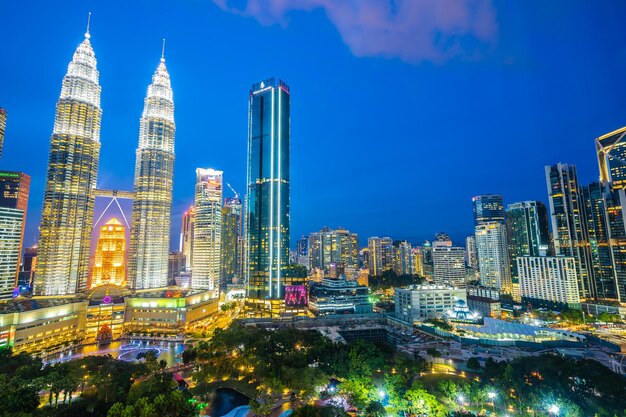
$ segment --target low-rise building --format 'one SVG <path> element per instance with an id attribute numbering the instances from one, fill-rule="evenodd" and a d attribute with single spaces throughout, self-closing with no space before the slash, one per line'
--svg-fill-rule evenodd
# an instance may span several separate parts
<path id="1" fill-rule="evenodd" d="M 447 310 L 452 309 L 458 300 L 466 301 L 466 291 L 465 289 L 444 285 L 415 285 L 404 288 L 395 288 L 395 317 L 400 320 L 407 323 L 413 323 L 423 321 L 432 318 L 441 318 Z"/>
<path id="2" fill-rule="evenodd" d="M 314 315 L 318 316 L 330 314 L 360 314 L 372 312 L 372 305 L 369 300 L 369 291 L 367 287 L 359 285 L 356 281 L 347 281 L 344 276 L 338 279 L 324 279 L 320 282 L 309 282 L 309 299 L 308 301 L 309 309 Z"/>
<path id="3" fill-rule="evenodd" d="M 499 300 L 495 300 L 490 298 L 483 297 L 470 295 L 468 294 L 467 298 L 467 302 L 468 308 L 472 311 L 478 312 L 482 317 L 488 317 L 497 318 L 501 317 L 501 304 Z"/>

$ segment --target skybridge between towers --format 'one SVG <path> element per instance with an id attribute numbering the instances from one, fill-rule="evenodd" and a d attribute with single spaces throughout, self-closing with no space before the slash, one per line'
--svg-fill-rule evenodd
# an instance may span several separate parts
<path id="1" fill-rule="evenodd" d="M 134 200 L 135 196 L 135 193 L 131 191 L 119 190 L 97 189 L 92 189 L 92 195 L 94 199 L 99 197 L 102 198 L 110 198 L 111 200 L 100 215 L 98 219 L 93 223 L 92 230 L 97 226 L 104 215 L 112 204 L 115 203 L 120 211 L 126 226 L 130 228 L 129 222 L 128 222 L 123 210 L 119 203 L 118 199 Z"/>

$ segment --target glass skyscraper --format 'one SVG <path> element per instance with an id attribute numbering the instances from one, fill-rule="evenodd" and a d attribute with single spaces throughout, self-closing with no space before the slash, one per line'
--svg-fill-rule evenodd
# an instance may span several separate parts
<path id="1" fill-rule="evenodd" d="M 253 85 L 249 95 L 249 125 L 247 173 L 247 187 L 245 217 L 246 243 L 246 294 L 249 315 L 278 315 L 284 306 L 285 285 L 290 284 L 290 280 L 286 275 L 289 259 L 289 234 L 290 230 L 289 203 L 290 182 L 289 177 L 290 121 L 290 91 L 288 85 L 282 81 L 271 78 Z"/>
<path id="2" fill-rule="evenodd" d="M 242 224 L 241 219 L 242 201 L 237 197 L 224 199 L 224 204 L 222 210 L 222 243 L 221 256 L 222 260 L 221 269 L 221 285 L 224 289 L 226 285 L 232 284 L 234 278 L 240 279 L 241 275 L 241 265 L 242 255 L 241 251 L 242 243 Z"/>
<path id="3" fill-rule="evenodd" d="M 490 194 L 488 195 L 480 195 L 472 198 L 473 206 L 474 220 L 475 226 L 481 224 L 491 222 L 497 222 L 504 223 L 505 217 L 503 203 L 503 199 L 501 195 L 494 195 Z"/>
<path id="4" fill-rule="evenodd" d="M 5 134 L 6 125 L 7 117 L 7 113 L 5 109 L 1 108 L 0 109 L 0 158 L 2 157 L 2 153 Z"/>
<path id="5" fill-rule="evenodd" d="M 595 140 L 600 172 L 600 181 L 605 184 L 611 182 L 616 189 L 626 188 L 626 126 L 619 129 L 599 137 Z"/>
<path id="6" fill-rule="evenodd" d="M 144 101 L 144 108 L 140 123 L 139 144 L 136 154 L 135 176 L 134 185 L 135 197 L 133 201 L 129 266 L 129 281 L 133 288 L 144 289 L 163 287 L 167 286 L 173 180 L 175 127 L 173 95 L 169 74 L 165 65 L 165 59 L 161 56 L 161 60 L 153 76 Z"/>
<path id="7" fill-rule="evenodd" d="M 587 220 L 585 214 L 585 208 L 582 200 L 575 166 L 559 163 L 554 165 L 545 167 L 546 181 L 548 191 L 555 256 L 573 256 L 576 261 L 580 296 L 584 299 L 596 297 L 594 274 L 592 266 Z"/>
<path id="8" fill-rule="evenodd" d="M 90 36 L 87 32 L 83 41 L 76 50 L 63 80 L 60 97 L 57 103 L 53 133 L 51 137 L 40 232 L 38 262 L 34 285 L 35 293 L 41 295 L 63 295 L 76 293 L 86 289 L 89 270 L 90 242 L 94 210 L 94 190 L 96 185 L 100 151 L 100 129 L 101 117 L 99 76 L 95 54 L 90 43 Z"/>

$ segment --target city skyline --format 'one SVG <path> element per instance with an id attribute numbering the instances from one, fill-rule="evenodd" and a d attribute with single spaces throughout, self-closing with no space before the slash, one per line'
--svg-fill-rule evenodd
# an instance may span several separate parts
<path id="1" fill-rule="evenodd" d="M 358 144 L 352 137 L 359 137 L 360 127 L 347 131 L 333 120 L 327 133 L 335 142 L 345 135 L 344 143 L 337 144 L 339 157 L 313 149 L 308 143 L 314 138 L 318 146 L 333 143 L 305 131 L 312 128 L 311 118 L 328 117 L 328 110 L 319 106 L 320 98 L 312 88 L 320 82 L 318 77 L 310 78 L 311 86 L 295 73 L 303 64 L 289 65 L 282 59 L 275 65 L 268 61 L 264 66 L 253 71 L 237 72 L 226 90 L 216 86 L 231 69 L 230 65 L 217 64 L 211 71 L 208 84 L 199 88 L 208 94 L 217 89 L 220 99 L 226 99 L 225 110 L 212 109 L 216 117 L 206 120 L 222 134 L 213 140 L 199 129 L 204 119 L 186 115 L 178 124 L 177 167 L 175 171 L 171 248 L 177 245 L 182 212 L 193 200 L 193 169 L 181 168 L 185 166 L 213 166 L 224 171 L 225 181 L 233 184 L 238 193 L 245 190 L 245 91 L 250 83 L 274 75 L 286 79 L 295 91 L 296 103 L 299 107 L 293 123 L 292 230 L 291 241 L 295 242 L 300 236 L 318 230 L 323 226 L 344 227 L 359 233 L 362 247 L 368 236 L 390 236 L 417 244 L 441 230 L 449 233 L 458 245 L 472 229 L 470 196 L 488 193 L 503 194 L 505 204 L 527 200 L 537 200 L 548 203 L 543 178 L 543 166 L 560 162 L 576 165 L 581 183 L 588 183 L 598 178 L 597 159 L 594 154 L 596 138 L 620 127 L 623 123 L 617 112 L 623 99 L 611 96 L 624 81 L 609 77 L 613 84 L 598 91 L 606 95 L 605 114 L 599 116 L 594 109 L 585 107 L 589 121 L 584 128 L 572 129 L 573 118 L 562 113 L 547 125 L 546 133 L 556 128 L 571 146 L 564 147 L 551 144 L 547 133 L 526 136 L 529 148 L 541 144 L 547 152 L 534 152 L 528 157 L 529 150 L 508 149 L 510 153 L 523 152 L 515 164 L 504 147 L 497 155 L 502 159 L 490 161 L 498 173 L 509 168 L 508 185 L 487 172 L 482 174 L 476 163 L 495 153 L 473 154 L 474 160 L 459 161 L 452 157 L 469 174 L 462 181 L 474 181 L 474 185 L 459 187 L 459 191 L 446 195 L 438 194 L 425 185 L 416 185 L 419 175 L 428 177 L 437 171 L 424 169 L 431 163 L 416 148 L 407 148 L 421 166 L 411 172 L 409 189 L 405 180 L 392 181 L 376 178 L 372 179 L 374 185 L 385 184 L 381 196 L 388 198 L 403 189 L 414 195 L 431 191 L 435 193 L 427 199 L 407 198 L 400 202 L 399 215 L 384 216 L 386 208 L 383 203 L 365 207 L 360 197 L 354 195 L 354 179 L 345 172 L 363 156 L 363 144 Z M 150 32 L 119 48 L 121 34 L 112 33 L 114 19 L 108 6 L 90 7 L 94 13 L 92 29 L 100 74 L 109 80 L 103 86 L 103 113 L 102 152 L 98 187 L 131 190 L 134 144 L 137 132 L 136 120 L 141 110 L 130 111 L 130 106 L 137 107 L 145 93 L 146 80 L 160 48 L 160 40 L 164 34 L 168 41 L 168 66 L 174 66 L 172 83 L 183 110 L 190 111 L 189 82 L 199 83 L 200 77 L 190 77 L 197 69 L 190 65 L 190 48 L 201 46 L 204 54 L 212 55 L 211 49 L 199 43 L 199 38 L 188 34 L 173 22 L 151 25 Z M 30 90 L 25 94 L 39 114 L 47 114 L 35 123 L 25 123 L 26 114 L 8 85 L 0 90 L 0 97 L 8 113 L 6 148 L 1 168 L 20 170 L 31 174 L 33 181 L 25 241 L 26 246 L 33 243 L 42 208 L 43 180 L 41 161 L 45 157 L 50 131 L 51 104 L 48 89 L 57 88 L 68 56 L 80 40 L 86 18 L 85 6 L 76 7 L 63 5 L 62 9 L 69 12 L 62 18 L 64 30 L 51 36 L 49 51 L 42 51 L 50 69 L 38 85 L 47 98 Z M 367 77 L 374 66 L 389 74 L 404 74 L 395 83 L 406 88 L 395 88 L 397 116 L 390 116 L 388 112 L 377 120 L 365 124 L 376 132 L 384 126 L 384 122 L 407 116 L 406 96 L 422 74 L 433 78 L 431 71 L 443 73 L 440 77 L 450 77 L 458 82 L 454 73 L 470 69 L 485 74 L 485 64 L 494 65 L 494 55 L 471 63 L 462 56 L 434 64 L 428 60 L 415 64 L 392 58 L 353 56 L 336 36 L 335 27 L 323 27 L 324 39 L 329 46 L 328 54 L 340 56 L 352 70 L 362 68 Z M 325 21 L 325 17 L 315 13 L 298 15 L 285 27 L 260 25 L 253 19 L 245 19 L 226 13 L 207 3 L 201 9 L 206 12 L 200 19 L 225 19 L 231 24 L 263 37 L 275 37 L 292 50 L 294 41 L 288 42 L 285 38 L 293 34 L 302 36 L 311 22 Z M 334 183 L 325 182 L 324 191 L 338 203 L 332 214 L 310 208 L 321 191 L 315 191 L 315 178 L 308 178 L 307 158 L 329 158 L 338 168 Z M 390 163 L 389 152 L 402 163 L 407 161 L 394 150 L 407 144 L 400 134 L 374 150 L 369 139 L 364 143 L 368 155 L 376 155 L 378 164 Z M 219 147 L 209 156 L 188 157 L 198 136 Z M 231 62 L 253 52 L 253 44 L 230 55 L 217 45 L 211 44 Z M 325 74 L 325 82 L 347 95 L 349 83 L 342 78 L 330 78 Z M 581 11 L 574 8 L 564 15 L 568 27 L 581 18 Z M 435 121 L 428 126 L 440 133 L 436 141 L 445 140 L 450 143 L 451 137 Z M 126 61 L 129 81 L 110 79 Z M 33 141 L 28 161 L 18 156 L 24 152 L 24 141 L 26 137 Z M 367 89 L 373 96 L 370 103 L 383 96 L 374 82 Z M 368 224 L 367 219 L 373 216 L 389 219 L 374 226 Z M 497 21 L 505 21 L 510 11 L 496 9 Z M 128 122 L 115 127 L 122 111 L 129 114 Z M 497 38 L 504 42 L 508 30 L 500 24 Z M 480 127 L 470 123 L 470 137 L 481 134 Z M 191 19 L 191 5 L 176 10 Z M 614 59 L 608 61 L 613 72 L 624 63 Z M 27 40 L 33 34 L 21 31 L 17 43 Z M 519 124 L 505 138 L 519 138 Z M 17 5 L 10 5 L 9 13 L 25 14 Z M 413 134 L 404 135 L 417 141 L 424 147 L 430 146 Z M 461 96 L 467 101 L 473 90 L 468 86 Z M 504 84 L 512 81 L 504 75 L 493 80 Z M 466 123 L 465 116 L 453 109 L 450 117 L 459 116 Z M 452 141 L 461 152 L 471 141 L 465 144 Z M 354 114 L 348 111 L 341 115 L 350 120 L 356 119 Z M 123 89 L 132 79 L 133 85 L 128 94 Z M 359 92 L 352 83 L 353 98 L 358 99 Z M 508 122 L 524 120 L 523 112 Z M 118 109 L 114 104 L 121 101 L 130 103 Z M 500 56 L 507 47 L 501 45 L 495 55 Z M 120 24 L 121 31 L 138 29 Z M 10 80 L 13 69 L 2 69 Z M 491 108 L 486 101 L 481 101 L 483 111 Z M 564 28 L 558 33 L 577 36 Z M 328 179 L 328 174 L 317 173 L 321 180 Z M 522 65 L 511 65 L 516 70 L 524 72 Z M 613 45 L 602 50 L 606 53 L 615 49 Z M 582 107 L 583 94 L 575 103 Z M 141 10 L 148 18 L 154 12 Z M 581 51 L 590 56 L 583 43 Z M 573 52 L 566 48 L 559 55 Z M 404 130 L 396 127 L 393 132 L 400 133 Z M 318 58 L 324 54 L 319 51 L 314 51 Z M 132 9 L 130 17 L 140 11 Z M 49 23 L 42 22 L 41 31 Z M 493 95 L 493 88 L 485 92 Z M 423 106 L 419 110 L 431 112 Z M 203 25 L 193 30 L 202 31 Z M 554 86 L 555 92 L 563 87 Z M 427 218 L 428 222 L 414 219 Z M 512 69 L 503 65 L 499 69 Z M 331 109 L 336 104 L 327 103 Z"/>

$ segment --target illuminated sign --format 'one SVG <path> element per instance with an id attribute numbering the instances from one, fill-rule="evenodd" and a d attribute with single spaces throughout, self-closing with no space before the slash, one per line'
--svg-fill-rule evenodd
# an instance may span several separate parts
<path id="1" fill-rule="evenodd" d="M 303 307 L 307 305 L 307 293 L 305 285 L 292 285 L 288 286 L 285 286 L 285 305 L 291 307 Z"/>

